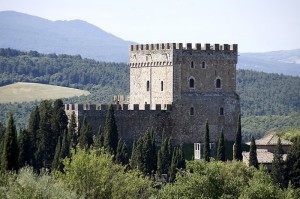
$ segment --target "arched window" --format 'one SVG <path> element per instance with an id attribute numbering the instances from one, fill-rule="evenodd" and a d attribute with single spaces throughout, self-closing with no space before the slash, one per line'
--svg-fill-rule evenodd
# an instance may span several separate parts
<path id="1" fill-rule="evenodd" d="M 192 106 L 190 109 L 190 116 L 194 116 L 194 108 Z"/>
<path id="2" fill-rule="evenodd" d="M 219 79 L 216 79 L 216 88 L 221 88 L 221 79 L 217 78 Z"/>
<path id="3" fill-rule="evenodd" d="M 163 81 L 161 81 L 161 91 L 163 91 Z"/>
<path id="4" fill-rule="evenodd" d="M 224 115 L 224 108 L 222 107 L 220 107 L 219 111 L 219 115 L 222 116 Z"/>
<path id="5" fill-rule="evenodd" d="M 150 83 L 151 82 L 147 81 L 147 85 L 146 86 L 148 92 L 150 89 Z"/>
<path id="6" fill-rule="evenodd" d="M 194 88 L 195 86 L 195 82 L 194 78 L 190 78 L 189 81 L 189 88 Z"/>

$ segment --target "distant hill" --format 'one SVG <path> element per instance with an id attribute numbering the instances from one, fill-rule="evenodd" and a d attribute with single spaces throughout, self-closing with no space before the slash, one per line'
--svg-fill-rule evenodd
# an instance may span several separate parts
<path id="1" fill-rule="evenodd" d="M 237 66 L 238 69 L 248 69 L 270 73 L 276 73 L 295 76 L 300 76 L 300 48 L 295 50 L 277 51 L 261 53 L 240 53 L 240 54 Z"/>
<path id="2" fill-rule="evenodd" d="M 15 103 L 36 101 L 50 99 L 68 98 L 78 96 L 84 95 L 86 96 L 90 94 L 90 92 L 82 90 L 77 89 L 58 86 L 34 83 L 16 82 L 18 83 L 11 84 L 6 86 L 0 87 L 0 103 Z"/>
<path id="3" fill-rule="evenodd" d="M 38 17 L 12 11 L 2 11 L 0 14 L 0 48 L 11 48 L 28 51 L 33 50 L 42 53 L 50 53 L 74 55 L 80 55 L 84 58 L 91 58 L 99 61 L 120 62 L 128 62 L 128 46 L 135 43 L 133 42 L 124 40 L 104 31 L 100 28 L 81 20 L 61 21 L 52 21 Z M 300 49 L 295 50 L 283 51 L 278 51 L 262 53 L 240 53 L 237 69 L 248 69 L 270 73 L 276 73 L 295 76 L 300 76 Z"/>
<path id="4" fill-rule="evenodd" d="M 111 34 L 93 25 L 81 20 L 61 21 L 52 21 L 38 17 L 12 11 L 2 11 L 0 14 L 0 48 L 13 48 L 27 51 L 32 50 L 38 51 L 42 53 L 52 53 L 76 55 L 80 54 L 82 57 L 95 59 L 100 61 L 123 62 L 128 62 L 128 46 L 135 42 L 126 41 Z"/>

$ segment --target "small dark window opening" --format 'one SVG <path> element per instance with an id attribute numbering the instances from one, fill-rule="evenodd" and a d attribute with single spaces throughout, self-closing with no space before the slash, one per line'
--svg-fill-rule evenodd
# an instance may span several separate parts
<path id="1" fill-rule="evenodd" d="M 151 90 L 150 89 L 150 83 L 151 82 L 147 81 L 147 91 Z"/>
<path id="2" fill-rule="evenodd" d="M 222 80 L 218 79 L 216 81 L 216 88 L 221 88 L 221 81 Z"/>
<path id="3" fill-rule="evenodd" d="M 194 114 L 194 108 L 192 106 L 190 109 L 190 115 L 193 116 Z"/>
<path id="4" fill-rule="evenodd" d="M 194 63 L 195 62 L 191 61 L 191 68 L 194 68 Z"/>
<path id="5" fill-rule="evenodd" d="M 194 88 L 194 79 L 192 77 L 189 81 L 189 86 L 190 88 Z"/>
<path id="6" fill-rule="evenodd" d="M 222 106 L 220 109 L 220 113 L 219 111 L 220 116 L 223 116 L 224 114 L 224 108 Z"/>
<path id="7" fill-rule="evenodd" d="M 163 81 L 161 81 L 161 91 L 163 91 Z"/>
<path id="8" fill-rule="evenodd" d="M 204 62 L 202 62 L 202 67 L 203 69 L 206 68 L 206 63 Z"/>

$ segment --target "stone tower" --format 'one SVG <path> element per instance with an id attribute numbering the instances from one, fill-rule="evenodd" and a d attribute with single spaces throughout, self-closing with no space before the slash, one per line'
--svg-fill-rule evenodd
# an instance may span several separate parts
<path id="1" fill-rule="evenodd" d="M 162 109 L 166 108 L 165 104 L 172 104 L 172 119 L 175 121 L 174 128 L 181 131 L 179 140 L 189 137 L 192 139 L 201 139 L 197 138 L 206 120 L 209 121 L 211 131 L 214 132 L 212 138 L 215 139 L 222 127 L 226 133 L 227 130 L 227 139 L 233 140 L 235 124 L 237 116 L 240 111 L 239 97 L 236 93 L 236 71 L 237 57 L 238 53 L 236 44 L 230 45 L 226 44 L 222 45 L 216 44 L 195 44 L 194 48 L 190 42 L 184 46 L 180 43 L 167 43 L 165 44 L 154 44 L 134 45 L 130 46 L 129 52 L 130 62 L 130 105 L 139 104 L 140 109 L 149 103 L 151 109 L 155 109 L 155 104 L 162 104 Z"/>

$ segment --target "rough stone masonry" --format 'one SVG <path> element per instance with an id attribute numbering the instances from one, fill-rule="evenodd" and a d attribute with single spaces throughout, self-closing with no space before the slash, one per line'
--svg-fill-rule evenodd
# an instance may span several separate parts
<path id="1" fill-rule="evenodd" d="M 233 142 L 236 129 L 238 115 L 240 112 L 240 102 L 239 97 L 236 93 L 236 68 L 238 52 L 238 48 L 237 44 L 230 45 L 226 44 L 222 45 L 216 44 L 196 44 L 193 48 L 191 43 L 187 43 L 184 47 L 182 43 L 162 43 L 160 44 L 153 44 L 131 45 L 129 49 L 130 85 L 130 95 L 128 101 L 118 101 L 125 98 L 121 96 L 116 97 L 116 104 L 114 104 L 115 115 L 119 134 L 127 143 L 131 143 L 143 135 L 147 128 L 152 128 L 156 135 L 156 140 L 160 140 L 163 130 L 167 136 L 172 136 L 172 142 L 175 144 L 202 142 L 204 135 L 205 122 L 208 120 L 210 131 L 210 138 L 212 142 L 216 142 L 223 127 L 225 139 Z M 74 111 L 77 117 L 77 122 L 79 126 L 86 115 L 93 132 L 97 132 L 100 125 L 104 128 L 106 114 L 108 109 L 108 105 L 73 104 L 65 104 L 65 110 L 68 116 Z"/>

